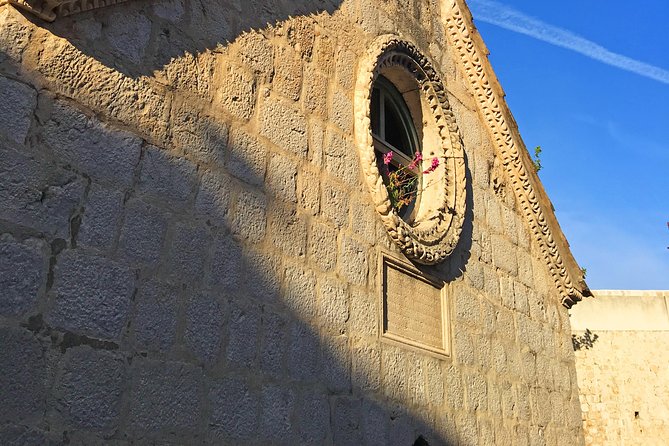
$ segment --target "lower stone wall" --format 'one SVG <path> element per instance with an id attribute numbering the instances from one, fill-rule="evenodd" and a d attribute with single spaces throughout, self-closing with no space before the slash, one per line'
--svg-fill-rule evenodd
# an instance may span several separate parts
<path id="1" fill-rule="evenodd" d="M 572 323 L 576 353 L 576 368 L 582 408 L 586 445 L 665 445 L 669 439 L 669 330 L 664 328 L 663 323 L 668 324 L 666 301 L 669 297 L 669 292 L 610 292 L 594 292 L 595 298 L 577 305 L 572 311 Z"/>

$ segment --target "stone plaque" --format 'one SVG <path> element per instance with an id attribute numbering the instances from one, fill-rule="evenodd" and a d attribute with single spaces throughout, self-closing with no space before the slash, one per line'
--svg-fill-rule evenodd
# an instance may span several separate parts
<path id="1" fill-rule="evenodd" d="M 382 338 L 445 356 L 450 356 L 450 346 L 447 305 L 444 286 L 443 282 L 428 277 L 412 266 L 387 256 L 383 256 L 381 268 L 382 272 L 381 333 Z"/>

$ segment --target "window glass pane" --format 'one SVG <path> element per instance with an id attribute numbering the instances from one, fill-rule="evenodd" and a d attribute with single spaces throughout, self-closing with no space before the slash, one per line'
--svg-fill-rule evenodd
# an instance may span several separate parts
<path id="1" fill-rule="evenodd" d="M 408 132 L 398 109 L 394 102 L 387 97 L 384 102 L 385 110 L 385 140 L 397 149 L 411 158 L 413 155 L 413 149 Z"/>

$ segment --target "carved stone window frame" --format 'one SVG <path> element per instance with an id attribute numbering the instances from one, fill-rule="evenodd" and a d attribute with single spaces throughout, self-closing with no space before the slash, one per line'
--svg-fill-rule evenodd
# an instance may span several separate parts
<path id="1" fill-rule="evenodd" d="M 384 35 L 376 38 L 359 64 L 354 103 L 355 117 L 355 137 L 365 180 L 370 191 L 375 208 L 390 236 L 406 257 L 418 263 L 429 265 L 443 261 L 457 245 L 464 221 L 466 185 L 464 149 L 457 125 L 441 80 L 429 59 L 421 53 L 415 45 L 394 35 Z M 402 219 L 392 205 L 377 165 L 377 158 L 371 128 L 370 112 L 371 94 L 374 83 L 379 73 L 390 80 L 404 96 L 421 139 L 425 160 L 437 157 L 440 161 L 436 170 L 424 178 L 420 205 L 415 218 L 408 222 Z"/>

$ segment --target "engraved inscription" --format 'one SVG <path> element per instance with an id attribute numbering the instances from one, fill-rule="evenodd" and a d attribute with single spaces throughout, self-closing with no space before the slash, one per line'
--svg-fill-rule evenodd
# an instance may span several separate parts
<path id="1" fill-rule="evenodd" d="M 425 277 L 408 265 L 404 265 L 390 258 L 383 258 L 383 268 L 382 337 L 445 355 L 449 355 L 447 332 L 447 313 L 445 309 L 445 302 L 441 283 Z"/>

